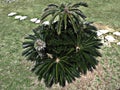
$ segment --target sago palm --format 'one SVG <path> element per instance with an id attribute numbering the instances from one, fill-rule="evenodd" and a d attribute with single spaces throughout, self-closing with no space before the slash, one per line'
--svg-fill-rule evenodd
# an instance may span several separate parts
<path id="1" fill-rule="evenodd" d="M 58 23 L 57 30 L 58 36 L 61 32 L 62 25 L 66 30 L 69 23 L 70 22 L 73 28 L 75 33 L 77 33 L 77 28 L 80 24 L 81 22 L 79 21 L 83 21 L 81 20 L 86 18 L 86 17 L 80 9 L 77 9 L 81 6 L 87 7 L 89 6 L 85 3 L 81 2 L 80 3 L 72 4 L 71 3 L 67 4 L 62 4 L 59 6 L 54 4 L 50 4 L 47 6 L 48 7 L 44 9 L 44 12 L 42 16 L 41 20 L 43 20 L 48 16 L 52 15 L 52 18 L 50 19 L 50 26 L 52 26 L 51 24 L 55 22 L 53 21 L 55 21 L 57 17 Z M 64 22 L 64 26 L 63 24 Z"/>
<path id="2" fill-rule="evenodd" d="M 88 70 L 93 71 L 91 70 L 95 69 L 98 62 L 95 57 L 101 56 L 101 55 L 98 49 L 100 49 L 101 44 L 101 40 L 97 37 L 96 31 L 97 29 L 90 23 L 85 21 L 86 16 L 83 13 L 78 7 L 83 6 L 87 7 L 88 5 L 85 3 L 78 3 L 76 4 L 61 4 L 60 6 L 53 4 L 47 5 L 49 6 L 45 9 L 41 19 L 43 21 L 47 16 L 51 15 L 50 24 L 48 25 L 41 24 L 40 26 L 33 30 L 34 34 L 33 35 L 29 35 L 26 37 L 24 37 L 28 40 L 23 43 L 23 48 L 25 48 L 24 52 L 23 50 L 23 55 L 27 57 L 27 59 L 35 62 L 35 65 L 32 70 L 34 72 L 38 75 L 39 80 L 43 79 L 47 87 L 51 87 L 54 83 L 55 84 L 59 83 L 60 86 L 64 86 L 67 84 L 65 83 L 70 83 L 77 78 L 79 78 L 82 73 L 86 73 L 87 71 Z"/>

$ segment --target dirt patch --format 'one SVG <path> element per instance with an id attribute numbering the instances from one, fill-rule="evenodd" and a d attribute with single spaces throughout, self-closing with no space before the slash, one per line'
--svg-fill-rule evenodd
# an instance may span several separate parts
<path id="1" fill-rule="evenodd" d="M 97 79 L 97 77 L 100 78 L 104 76 L 103 73 L 103 69 L 101 65 L 99 64 L 96 69 L 97 70 L 95 70 L 92 72 L 88 71 L 86 75 L 81 75 L 81 77 L 76 79 L 76 81 L 72 82 L 74 83 L 68 84 L 64 87 L 62 88 L 63 87 L 59 87 L 59 85 L 53 85 L 53 87 L 51 88 L 47 88 L 44 90 L 98 90 L 99 86 L 98 88 L 99 85 L 96 83 L 95 83 Z"/>
<path id="2" fill-rule="evenodd" d="M 115 31 L 113 28 L 107 25 L 105 25 L 101 23 L 93 23 L 94 26 L 99 30 L 109 30 L 111 32 Z"/>
<path id="3" fill-rule="evenodd" d="M 97 70 L 95 70 L 92 72 L 88 71 L 86 75 L 81 75 L 81 77 L 77 79 L 75 79 L 77 80 L 72 83 L 61 89 L 62 90 L 88 90 L 88 88 L 91 88 L 91 90 L 95 89 L 93 88 L 92 87 L 93 83 L 96 79 L 96 77 L 103 77 L 102 73 L 103 74 L 102 72 L 103 70 L 101 65 L 99 64 L 96 69 Z M 96 84 L 96 88 L 97 90 L 97 86 Z M 95 87 L 95 86 L 94 85 L 94 87 Z M 56 90 L 57 90 L 57 89 L 56 88 Z"/>

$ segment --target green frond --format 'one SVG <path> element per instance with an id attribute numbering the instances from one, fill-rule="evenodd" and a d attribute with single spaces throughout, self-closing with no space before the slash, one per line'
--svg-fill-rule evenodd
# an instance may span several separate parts
<path id="1" fill-rule="evenodd" d="M 54 7 L 58 8 L 58 5 L 54 4 L 49 4 L 48 7 Z"/>
<path id="2" fill-rule="evenodd" d="M 34 47 L 34 45 L 32 44 L 25 44 L 24 42 L 23 47 L 23 48 Z"/>
<path id="3" fill-rule="evenodd" d="M 72 15 L 75 21 L 77 27 L 78 25 L 78 28 L 81 24 L 81 20 L 82 21 L 80 17 L 78 16 L 80 15 L 76 15 L 73 11 L 72 14 Z"/>
<path id="4" fill-rule="evenodd" d="M 73 3 L 68 3 L 66 6 L 70 7 L 72 4 Z"/>
<path id="5" fill-rule="evenodd" d="M 90 53 L 86 53 L 84 52 L 82 53 L 85 59 L 93 66 L 97 63 L 96 62 L 95 63 L 91 57 L 91 55 L 88 54 Z M 94 56 L 92 56 L 92 57 L 93 57 Z"/>
<path id="6" fill-rule="evenodd" d="M 58 5 L 54 4 L 50 4 L 43 10 L 44 12 L 49 10 L 52 9 L 57 9 L 58 7 Z"/>
<path id="7" fill-rule="evenodd" d="M 41 37 L 40 33 L 35 29 L 33 29 L 34 36 L 38 38 L 39 37 Z"/>
<path id="8" fill-rule="evenodd" d="M 34 40 L 36 39 L 36 36 L 32 35 L 29 35 L 25 37 L 25 39 L 29 39 Z"/>
<path id="9" fill-rule="evenodd" d="M 63 19 L 61 15 L 59 15 L 59 19 L 58 23 L 57 34 L 60 35 L 61 34 L 61 30 L 62 24 L 61 26 Z"/>
<path id="10" fill-rule="evenodd" d="M 59 7 L 62 12 L 63 12 L 65 8 L 65 4 L 61 4 L 60 7 Z"/>
<path id="11" fill-rule="evenodd" d="M 22 55 L 27 56 L 33 51 L 33 48 L 31 47 L 29 48 L 27 48 L 27 49 L 23 51 Z"/>
<path id="12" fill-rule="evenodd" d="M 25 41 L 27 42 L 23 42 L 23 48 L 32 47 L 34 46 L 34 42 L 32 41 Z"/>
<path id="13" fill-rule="evenodd" d="M 74 54 L 74 57 L 70 58 L 76 61 L 76 65 L 78 69 L 78 71 L 81 73 L 79 74 L 83 73 L 86 74 L 87 70 L 87 67 L 86 60 L 81 53 L 81 52 Z"/>
<path id="14" fill-rule="evenodd" d="M 77 8 L 81 6 L 88 7 L 88 4 L 83 2 L 78 3 L 74 4 L 73 3 L 72 7 Z"/>
<path id="15" fill-rule="evenodd" d="M 55 72 L 56 82 L 58 82 L 58 64 L 56 64 L 56 68 L 55 66 L 56 70 Z"/>
<path id="16" fill-rule="evenodd" d="M 58 12 L 56 12 L 50 20 L 50 26 L 52 26 L 53 22 L 54 22 L 56 17 L 60 14 L 59 10 Z"/>
<path id="17" fill-rule="evenodd" d="M 75 22 L 71 16 L 72 15 L 68 15 L 68 17 L 69 17 L 73 27 L 74 31 L 74 33 L 77 33 L 77 27 L 75 23 Z"/>
<path id="18" fill-rule="evenodd" d="M 46 11 L 42 14 L 41 18 L 41 22 L 43 20 L 50 15 L 56 14 L 54 13 L 59 10 L 56 9 L 50 9 Z"/>
<path id="19" fill-rule="evenodd" d="M 37 60 L 35 59 L 39 57 L 40 59 L 40 57 L 36 51 L 34 50 L 30 53 L 28 53 L 30 54 L 26 56 L 26 60 L 35 61 Z M 24 56 L 25 56 L 25 55 L 24 54 Z"/>
<path id="20" fill-rule="evenodd" d="M 68 23 L 67 18 L 67 14 L 64 14 L 64 26 L 66 31 L 67 25 L 67 21 Z"/>
<path id="21" fill-rule="evenodd" d="M 84 19 L 87 18 L 82 12 L 77 10 L 78 11 L 74 10 L 74 12 L 80 16 L 80 17 Z"/>

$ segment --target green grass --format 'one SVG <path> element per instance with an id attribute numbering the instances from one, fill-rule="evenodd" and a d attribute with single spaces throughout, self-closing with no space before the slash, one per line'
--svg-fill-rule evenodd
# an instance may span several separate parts
<path id="1" fill-rule="evenodd" d="M 0 0 L 0 90 L 46 90 L 44 84 L 37 84 L 36 80 L 37 78 L 34 74 L 30 72 L 31 63 L 26 61 L 25 62 L 25 58 L 21 56 L 22 50 L 22 43 L 24 40 L 24 36 L 29 33 L 32 33 L 32 29 L 38 26 L 38 24 L 34 24 L 29 21 L 29 19 L 35 17 L 40 18 L 43 9 L 47 4 L 52 3 L 56 3 L 58 4 L 64 2 L 76 2 L 79 0 L 16 0 L 15 2 L 9 3 L 10 4 L 3 2 L 6 0 Z M 102 47 L 102 52 L 103 56 L 104 57 L 100 58 L 100 63 L 103 68 L 102 76 L 95 76 L 95 80 L 93 80 L 92 85 L 91 83 L 92 87 L 86 84 L 85 87 L 90 89 L 99 90 L 115 90 L 119 88 L 120 88 L 120 46 L 115 45 L 110 48 L 104 47 Z M 119 19 L 120 11 L 120 5 L 119 7 L 120 1 L 118 0 L 83 0 L 85 1 L 89 4 L 89 8 L 83 8 L 84 12 L 88 17 L 88 19 L 86 20 L 92 21 L 99 22 L 112 27 L 116 30 L 120 30 L 120 17 Z M 28 19 L 24 21 L 22 21 L 14 20 L 14 17 L 8 17 L 7 14 L 14 11 L 17 12 L 22 15 L 28 15 Z M 68 88 L 71 90 L 82 90 L 80 89 L 75 89 L 76 88 L 75 84 Z M 78 84 L 81 85 L 82 81 Z M 73 86 L 74 89 L 70 89 Z M 58 90 L 58 87 L 57 89 L 54 90 Z"/>

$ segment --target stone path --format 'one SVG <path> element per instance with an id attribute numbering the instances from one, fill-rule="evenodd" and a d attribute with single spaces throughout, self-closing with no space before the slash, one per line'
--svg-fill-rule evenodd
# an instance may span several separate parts
<path id="1" fill-rule="evenodd" d="M 106 29 L 98 28 L 97 34 L 100 39 L 102 39 L 102 41 L 103 45 L 107 46 L 111 46 L 111 44 L 115 44 L 120 45 L 120 32 L 118 31 L 116 31 L 107 27 L 104 28 Z M 13 17 L 17 20 L 21 20 L 20 21 L 24 20 L 28 18 L 28 16 L 20 15 L 19 16 L 16 12 L 12 12 L 8 14 L 9 17 Z M 30 22 L 37 24 L 39 24 L 41 22 L 39 18 L 34 18 L 36 17 L 32 18 L 31 17 Z M 48 25 L 49 25 L 49 21 L 46 21 L 41 24 Z M 95 25 L 97 27 L 99 27 L 99 24 L 92 24 Z"/>

